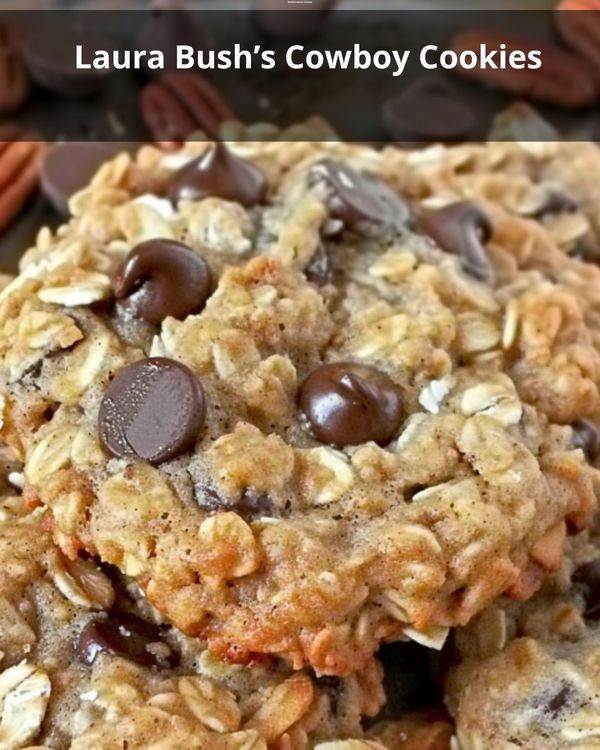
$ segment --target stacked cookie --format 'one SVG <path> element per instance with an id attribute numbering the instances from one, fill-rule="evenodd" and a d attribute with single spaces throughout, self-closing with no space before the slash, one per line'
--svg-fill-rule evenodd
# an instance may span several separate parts
<path id="1" fill-rule="evenodd" d="M 598 314 L 600 271 L 594 262 L 599 230 L 595 192 L 600 153 L 594 144 L 497 144 L 405 151 L 322 141 L 293 141 L 294 130 L 262 142 L 253 128 L 230 141 L 189 144 L 171 154 L 149 146 L 109 161 L 70 203 L 71 220 L 54 233 L 44 228 L 22 259 L 19 275 L 0 292 L 0 369 L 6 474 L 16 497 L 6 497 L 2 534 L 10 574 L 2 594 L 6 609 L 0 746 L 12 750 L 38 741 L 48 748 L 256 748 L 345 750 L 448 747 L 453 730 L 444 712 L 429 711 L 408 717 L 388 710 L 372 723 L 385 701 L 378 655 L 382 644 L 411 642 L 466 659 L 459 677 L 449 676 L 448 701 L 457 724 L 455 747 L 492 748 L 498 735 L 473 728 L 477 679 L 508 641 L 495 633 L 505 601 L 531 600 L 549 577 L 561 574 L 567 543 L 584 545 L 596 504 L 600 362 Z M 453 646 L 454 632 L 475 619 L 496 642 L 496 651 L 472 654 Z M 529 732 L 531 712 L 520 717 Z"/>

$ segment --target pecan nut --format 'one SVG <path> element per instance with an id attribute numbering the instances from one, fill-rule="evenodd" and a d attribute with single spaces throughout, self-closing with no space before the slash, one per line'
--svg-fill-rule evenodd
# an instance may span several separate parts
<path id="1" fill-rule="evenodd" d="M 4 113 L 17 111 L 24 103 L 29 93 L 29 81 L 19 53 L 16 34 L 12 28 L 5 24 L 0 24 L 0 112 Z"/>
<path id="2" fill-rule="evenodd" d="M 14 131 L 7 130 L 6 133 L 0 133 L 0 230 L 5 228 L 20 212 L 36 189 L 39 181 L 39 171 L 42 156 L 45 150 L 45 144 L 32 134 L 23 134 L 29 140 L 15 140 Z"/>
<path id="3" fill-rule="evenodd" d="M 141 93 L 140 106 L 143 118 L 155 141 L 166 147 L 171 147 L 182 143 L 193 131 L 202 130 L 211 137 L 216 136 L 223 121 L 234 119 L 233 111 L 221 95 L 206 78 L 194 73 L 180 72 L 173 72 L 164 74 L 158 82 L 148 84 Z"/>
<path id="4" fill-rule="evenodd" d="M 555 16 L 556 27 L 566 43 L 590 62 L 596 71 L 600 72 L 600 17 L 596 11 L 600 10 L 600 2 L 596 0 L 563 0 L 557 6 Z"/>
<path id="5" fill-rule="evenodd" d="M 458 32 L 452 39 L 452 49 L 458 54 L 470 50 L 479 49 L 483 43 L 489 49 L 500 49 L 500 44 L 505 44 L 507 58 L 512 52 L 522 51 L 526 54 L 534 50 L 541 50 L 542 65 L 539 69 L 489 68 L 476 67 L 469 69 L 457 66 L 456 71 L 462 75 L 503 90 L 513 95 L 551 104 L 568 109 L 575 109 L 588 107 L 596 103 L 600 96 L 600 91 L 596 75 L 586 61 L 553 45 L 526 37 L 490 29 L 472 29 Z"/>

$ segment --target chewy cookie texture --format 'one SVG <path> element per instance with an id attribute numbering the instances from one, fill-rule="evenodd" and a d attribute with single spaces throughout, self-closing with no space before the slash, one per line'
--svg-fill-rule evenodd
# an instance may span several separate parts
<path id="1" fill-rule="evenodd" d="M 360 719 L 377 712 L 383 701 L 380 668 L 373 660 L 365 670 L 347 678 L 316 678 L 305 672 L 294 672 L 272 660 L 249 667 L 223 664 L 211 656 L 199 639 L 189 639 L 163 623 L 134 586 L 109 567 L 101 568 L 89 559 L 68 560 L 52 543 L 47 513 L 42 507 L 30 512 L 19 497 L 4 496 L 0 502 L 0 560 L 4 574 L 0 588 L 0 749 L 11 750 L 22 748 L 56 750 L 114 750 L 152 748 L 203 750 L 307 750 L 386 750 L 375 736 L 364 737 Z"/>
<path id="2" fill-rule="evenodd" d="M 588 524 L 595 505 L 597 439 L 593 421 L 600 409 L 598 218 L 594 208 L 600 153 L 593 144 L 495 144 L 407 151 L 326 142 L 292 142 L 298 130 L 261 142 L 253 129 L 233 133 L 229 144 L 190 143 L 174 154 L 145 146 L 134 159 L 123 153 L 107 164 L 71 202 L 72 220 L 53 234 L 45 228 L 22 261 L 20 274 L 0 295 L 0 370 L 4 399 L 2 436 L 22 466 L 26 502 L 48 508 L 53 541 L 73 564 L 89 555 L 131 577 L 163 616 L 189 636 L 205 639 L 214 656 L 243 664 L 262 654 L 279 655 L 296 669 L 310 663 L 320 674 L 345 675 L 367 667 L 380 642 L 406 638 L 440 649 L 449 627 L 466 623 L 501 594 L 527 600 L 559 564 L 566 536 Z"/>
<path id="3" fill-rule="evenodd" d="M 597 747 L 600 731 L 599 676 L 600 642 L 598 628 L 600 565 L 596 538 L 594 545 L 577 545 L 571 552 L 557 577 L 529 602 L 500 607 L 494 606 L 478 617 L 463 631 L 457 633 L 457 646 L 463 662 L 449 672 L 447 684 L 447 702 L 457 722 L 456 746 L 461 750 L 514 750 L 520 748 L 543 750 Z"/>

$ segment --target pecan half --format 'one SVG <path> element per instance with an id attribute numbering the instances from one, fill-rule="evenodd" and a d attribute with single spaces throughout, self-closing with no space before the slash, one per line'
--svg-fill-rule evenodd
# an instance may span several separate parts
<path id="1" fill-rule="evenodd" d="M 499 49 L 501 44 L 506 44 L 506 56 L 519 50 L 527 53 L 534 50 L 541 50 L 542 65 L 539 69 L 487 68 L 475 67 L 471 69 L 457 67 L 455 72 L 486 84 L 503 90 L 513 95 L 551 104 L 568 109 L 576 109 L 591 106 L 598 101 L 600 94 L 597 77 L 586 61 L 551 44 L 527 37 L 490 29 L 471 29 L 457 33 L 452 40 L 452 49 L 458 54 L 467 50 L 477 50 L 484 43 L 488 50 Z"/>
<path id="2" fill-rule="evenodd" d="M 555 19 L 557 28 L 563 39 L 578 53 L 588 60 L 594 67 L 596 71 L 600 72 L 600 16 L 597 12 L 600 8 L 599 0 L 562 0 L 556 8 Z"/>
<path id="3" fill-rule="evenodd" d="M 164 74 L 158 82 L 148 84 L 141 93 L 140 106 L 143 118 L 155 141 L 166 148 L 181 144 L 193 131 L 202 130 L 211 137 L 216 136 L 222 123 L 227 120 L 234 119 L 233 111 L 221 95 L 207 79 L 196 73 L 173 72 Z"/>
<path id="4" fill-rule="evenodd" d="M 0 24 L 0 112 L 4 113 L 16 111 L 24 104 L 29 92 L 29 81 L 19 52 L 17 36 L 13 28 L 6 24 Z"/>
<path id="5" fill-rule="evenodd" d="M 38 185 L 41 159 L 45 149 L 45 144 L 39 140 L 33 140 L 37 137 L 30 133 L 23 136 L 29 140 L 14 140 L 18 135 L 18 131 L 8 128 L 0 133 L 0 230 L 5 228 L 20 212 Z"/>

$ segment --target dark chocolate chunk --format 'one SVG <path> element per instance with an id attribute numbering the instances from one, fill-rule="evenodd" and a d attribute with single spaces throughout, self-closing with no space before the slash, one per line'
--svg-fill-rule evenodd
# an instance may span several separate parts
<path id="1" fill-rule="evenodd" d="M 432 142 L 465 140 L 474 129 L 476 124 L 474 113 L 466 104 L 459 99 L 455 87 L 444 79 L 439 77 L 427 76 L 418 79 L 410 84 L 396 95 L 385 101 L 382 110 L 383 121 L 389 133 L 395 140 L 409 143 Z"/>
<path id="2" fill-rule="evenodd" d="M 25 61 L 32 77 L 39 85 L 61 95 L 75 97 L 88 95 L 97 91 L 113 73 L 112 69 L 100 69 L 92 67 L 88 69 L 78 68 L 76 64 L 76 46 L 81 45 L 83 58 L 87 60 L 94 57 L 95 50 L 106 50 L 111 55 L 115 48 L 111 41 L 89 29 L 73 28 L 62 25 L 60 31 L 37 23 L 25 38 L 24 51 Z"/>
<path id="3" fill-rule="evenodd" d="M 315 165 L 311 171 L 310 182 L 314 184 L 321 180 L 328 186 L 329 194 L 328 206 L 332 217 L 341 221 L 343 225 L 352 228 L 358 228 L 365 224 L 376 224 L 388 229 L 400 231 L 405 227 L 410 217 L 410 212 L 407 204 L 387 183 L 377 176 L 364 172 L 360 172 L 340 162 L 327 158 Z"/>
<path id="4" fill-rule="evenodd" d="M 300 405 L 309 420 L 313 433 L 319 441 L 339 446 L 354 445 L 370 441 L 383 445 L 393 439 L 405 415 L 400 391 L 391 379 L 384 373 L 369 365 L 339 362 L 321 366 L 310 374 L 301 387 Z"/>
<path id="5" fill-rule="evenodd" d="M 583 418 L 576 421 L 572 426 L 573 432 L 572 443 L 573 447 L 581 449 L 589 462 L 594 462 L 600 455 L 600 428 L 595 423 L 588 419 Z"/>
<path id="6" fill-rule="evenodd" d="M 452 204 L 444 208 L 428 213 L 421 217 L 420 228 L 442 248 L 448 252 L 461 256 L 464 270 L 477 279 L 492 284 L 494 280 L 493 268 L 486 253 L 485 244 L 490 238 L 492 233 L 492 224 L 486 213 L 475 203 L 467 201 Z"/>
<path id="7" fill-rule="evenodd" d="M 88 184 L 95 173 L 102 163 L 112 158 L 122 149 L 121 145 L 115 143 L 85 142 L 67 142 L 56 144 L 49 148 L 44 158 L 41 169 L 41 186 L 45 195 L 59 213 L 65 216 L 69 216 L 68 201 L 78 191 Z"/>
<path id="8" fill-rule="evenodd" d="M 177 661 L 177 656 L 161 637 L 160 629 L 136 616 L 128 613 L 117 613 L 109 620 L 93 619 L 80 632 L 76 647 L 77 656 L 82 663 L 91 665 L 100 653 L 106 653 L 124 658 L 143 666 L 163 666 L 162 660 L 173 666 Z M 152 648 L 153 644 L 159 648 Z"/>
<path id="9" fill-rule="evenodd" d="M 253 5 L 252 17 L 262 33 L 276 38 L 291 39 L 303 39 L 315 36 L 325 31 L 329 14 L 334 4 L 334 0 L 311 0 L 310 4 L 292 6 L 287 0 L 261 0 Z"/>
<path id="10" fill-rule="evenodd" d="M 150 324 L 159 325 L 168 315 L 180 320 L 202 309 L 212 290 L 212 275 L 209 266 L 203 258 L 186 245 L 169 239 L 152 239 L 137 245 L 129 254 L 113 279 L 113 287 L 117 300 L 130 299 L 137 314 Z"/>
<path id="11" fill-rule="evenodd" d="M 139 458 L 155 464 L 168 460 L 192 448 L 204 423 L 205 413 L 205 398 L 201 384 L 192 371 L 179 362 L 165 358 L 156 357 L 138 361 L 119 371 L 105 393 L 100 406 L 98 424 L 100 438 L 105 448 L 116 457 Z"/>
<path id="12" fill-rule="evenodd" d="M 600 620 L 600 559 L 596 559 L 591 562 L 579 567 L 575 572 L 573 576 L 573 582 L 582 588 L 585 604 L 585 609 L 584 616 L 588 619 L 594 621 Z"/>
<path id="13" fill-rule="evenodd" d="M 247 208 L 263 202 L 267 189 L 266 179 L 261 171 L 251 163 L 233 154 L 227 146 L 221 142 L 215 142 L 207 152 L 183 167 L 174 175 L 170 187 L 170 198 L 176 203 L 180 200 L 201 200 L 210 196 L 240 203 Z"/>

